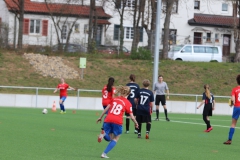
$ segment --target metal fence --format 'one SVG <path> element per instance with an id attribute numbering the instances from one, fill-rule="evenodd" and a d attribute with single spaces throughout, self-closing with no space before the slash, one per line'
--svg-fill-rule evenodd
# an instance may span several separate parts
<path id="1" fill-rule="evenodd" d="M 37 108 L 38 101 L 39 91 L 42 90 L 54 90 L 57 88 L 52 88 L 36 87 L 30 87 L 14 86 L 0 86 L 0 88 L 9 89 L 26 89 L 35 90 L 36 100 L 36 106 Z M 202 95 L 192 94 L 176 94 L 172 93 L 168 95 L 171 95 L 169 96 L 186 97 L 190 97 L 196 99 L 194 100 L 195 102 L 197 108 L 197 103 L 200 99 L 201 101 Z M 76 96 L 77 98 L 77 107 L 79 104 L 79 99 L 81 95 L 82 92 L 96 92 L 101 93 L 101 90 L 97 90 L 83 89 L 78 89 L 77 92 Z M 222 96 L 214 95 L 215 98 L 219 98 L 228 99 L 231 97 L 229 96 Z M 228 102 L 227 100 L 224 102 Z"/>

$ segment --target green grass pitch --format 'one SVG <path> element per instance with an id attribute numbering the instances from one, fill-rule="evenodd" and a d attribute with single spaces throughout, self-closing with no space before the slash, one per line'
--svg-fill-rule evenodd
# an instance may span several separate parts
<path id="1" fill-rule="evenodd" d="M 31 108 L 14 108 L 0 107 L 0 159 L 5 160 L 91 160 L 100 159 L 100 155 L 108 144 L 105 140 L 100 143 L 97 142 L 97 136 L 100 132 L 101 124 L 96 124 L 96 120 L 102 111 L 98 111 L 76 110 L 75 114 L 71 110 L 67 110 L 67 114 L 59 114 L 59 112 L 50 112 L 45 115 L 41 113 L 43 109 Z M 236 128 L 232 144 L 227 146 L 222 143 L 227 140 L 229 129 L 231 122 L 231 116 L 222 116 L 212 115 L 211 122 L 213 129 L 210 133 L 204 133 L 205 125 L 202 119 L 202 115 L 186 114 L 175 114 L 169 113 L 170 122 L 164 121 L 164 113 L 160 113 L 161 121 L 153 121 L 149 140 L 144 139 L 145 135 L 145 124 L 143 124 L 142 133 L 142 139 L 138 139 L 133 132 L 133 122 L 130 123 L 131 130 L 129 134 L 125 134 L 125 125 L 123 125 L 124 130 L 117 144 L 113 150 L 109 152 L 108 156 L 112 159 L 117 160 L 151 160 L 155 159 L 174 160 L 205 160 L 239 159 L 240 137 L 240 127 Z M 153 113 L 152 118 L 155 118 L 155 113 Z"/>

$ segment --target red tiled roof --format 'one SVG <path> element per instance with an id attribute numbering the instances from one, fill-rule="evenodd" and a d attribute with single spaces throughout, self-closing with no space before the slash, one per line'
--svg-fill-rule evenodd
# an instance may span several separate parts
<path id="1" fill-rule="evenodd" d="M 90 12 L 90 6 L 78 5 L 70 5 L 55 3 L 49 3 L 48 5 L 51 13 L 55 14 L 59 14 L 60 13 L 64 15 L 81 16 L 89 16 Z M 24 9 L 25 13 L 32 13 L 49 14 L 49 11 L 45 2 L 33 2 L 29 0 L 25 0 Z M 97 16 L 103 18 L 111 18 L 111 16 L 110 15 L 105 13 L 103 7 L 97 6 L 96 8 Z M 17 5 L 12 1 L 14 0 L 5 0 L 6 3 L 9 11 L 13 11 L 17 9 Z"/>
<path id="2" fill-rule="evenodd" d="M 97 22 L 97 24 L 111 24 L 108 20 L 98 19 Z"/>
<path id="3" fill-rule="evenodd" d="M 236 19 L 235 20 L 233 16 L 223 16 L 217 15 L 201 14 L 195 13 L 194 16 L 194 18 L 189 20 L 189 22 L 188 20 L 189 25 L 201 25 L 212 26 L 216 26 L 229 27 L 234 26 L 235 23 L 238 24 L 238 18 Z"/>

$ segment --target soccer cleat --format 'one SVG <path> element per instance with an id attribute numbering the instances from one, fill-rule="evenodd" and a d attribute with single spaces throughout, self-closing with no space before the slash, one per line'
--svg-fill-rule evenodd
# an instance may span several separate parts
<path id="1" fill-rule="evenodd" d="M 130 132 L 128 131 L 124 132 L 127 134 Z"/>
<path id="2" fill-rule="evenodd" d="M 104 153 L 102 153 L 101 158 L 110 158 Z"/>
<path id="3" fill-rule="evenodd" d="M 136 130 L 133 132 L 136 134 L 138 134 L 138 131 Z"/>
<path id="4" fill-rule="evenodd" d="M 105 135 L 105 133 L 103 129 L 98 137 L 98 142 L 100 143 Z"/>
<path id="5" fill-rule="evenodd" d="M 222 144 L 230 145 L 231 144 L 231 140 L 227 140 L 227 141 Z"/>
<path id="6" fill-rule="evenodd" d="M 208 131 L 209 132 L 214 129 L 212 128 L 214 127 L 211 127 L 207 129 Z"/>
<path id="7" fill-rule="evenodd" d="M 166 118 L 166 121 L 170 121 L 170 119 L 168 118 Z"/>
<path id="8" fill-rule="evenodd" d="M 157 119 L 156 117 L 155 121 L 159 121 L 158 117 Z"/>
<path id="9" fill-rule="evenodd" d="M 62 111 L 61 109 L 60 114 L 63 114 L 63 110 Z"/>
<path id="10" fill-rule="evenodd" d="M 139 133 L 137 138 L 141 138 L 141 133 L 140 135 Z"/>
<path id="11" fill-rule="evenodd" d="M 66 111 L 63 111 L 63 114 L 66 114 Z"/>
<path id="12" fill-rule="evenodd" d="M 148 139 L 149 139 L 149 134 L 147 132 L 145 138 Z"/>

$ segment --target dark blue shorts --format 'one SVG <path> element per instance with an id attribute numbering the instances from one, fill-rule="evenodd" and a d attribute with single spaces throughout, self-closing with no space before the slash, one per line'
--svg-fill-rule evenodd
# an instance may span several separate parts
<path id="1" fill-rule="evenodd" d="M 232 118 L 236 119 L 237 121 L 240 115 L 240 107 L 235 107 L 234 105 L 233 111 Z"/>
<path id="2" fill-rule="evenodd" d="M 122 133 L 122 125 L 119 125 L 117 124 L 104 122 L 104 123 L 103 127 L 106 134 L 108 134 L 112 133 L 116 136 L 123 134 Z"/>

